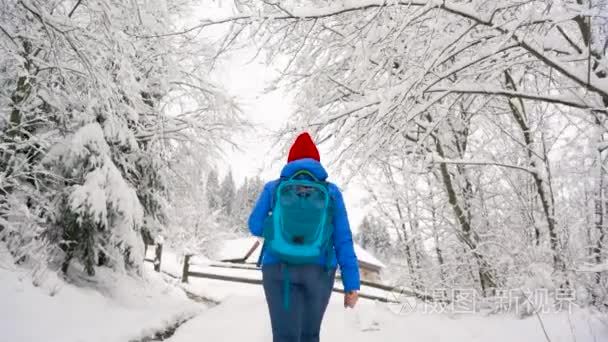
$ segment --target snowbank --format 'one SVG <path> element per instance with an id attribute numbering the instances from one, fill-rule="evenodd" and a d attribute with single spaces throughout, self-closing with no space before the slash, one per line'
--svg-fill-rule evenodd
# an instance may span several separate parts
<path id="1" fill-rule="evenodd" d="M 189 300 L 181 290 L 164 282 L 160 275 L 147 270 L 143 280 L 124 275 L 117 275 L 107 270 L 99 269 L 96 277 L 90 278 L 78 275 L 68 283 L 53 274 L 48 274 L 38 287 L 32 285 L 32 278 L 28 271 L 11 266 L 10 263 L 1 263 L 0 268 L 0 328 L 1 333 L 0 340 L 14 342 L 30 342 L 34 341 L 57 342 L 85 341 L 90 342 L 124 342 L 143 338 L 165 328 L 179 320 L 193 316 L 205 307 Z"/>
<path id="2" fill-rule="evenodd" d="M 500 315 L 485 317 L 478 315 L 463 315 L 456 318 L 441 314 L 425 314 L 420 312 L 398 315 L 382 304 L 366 301 L 361 302 L 355 310 L 343 310 L 341 296 L 334 294 L 325 318 L 321 335 L 321 341 L 339 341 L 362 342 L 378 341 L 387 342 L 420 341 L 447 342 L 530 342 L 547 341 L 536 317 L 518 319 L 511 315 Z M 232 296 L 220 305 L 209 310 L 183 325 L 169 341 L 174 342 L 221 341 L 238 341 L 263 342 L 272 340 L 265 299 L 261 296 Z M 595 342 L 608 340 L 608 327 L 594 316 L 585 312 L 579 311 L 571 316 L 572 328 L 567 314 L 544 315 L 543 320 L 548 334 L 552 342 Z"/>

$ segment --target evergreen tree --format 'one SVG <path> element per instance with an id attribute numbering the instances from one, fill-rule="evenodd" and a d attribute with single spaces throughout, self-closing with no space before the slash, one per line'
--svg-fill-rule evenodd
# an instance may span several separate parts
<path id="1" fill-rule="evenodd" d="M 385 258 L 391 254 L 392 244 L 390 235 L 386 226 L 381 221 L 374 217 L 365 217 L 359 227 L 359 232 L 355 235 L 355 240 L 360 246 L 381 258 Z"/>
<path id="2" fill-rule="evenodd" d="M 372 218 L 371 223 L 372 231 L 374 243 L 373 249 L 377 256 L 383 259 L 385 259 L 392 254 L 392 245 L 391 238 L 386 225 L 382 222 L 376 218 Z"/>
<path id="3" fill-rule="evenodd" d="M 68 149 L 53 151 L 49 154 L 53 171 L 74 182 L 61 193 L 58 210 L 59 214 L 56 219 L 54 229 L 61 238 L 60 246 L 66 254 L 62 268 L 66 273 L 71 260 L 75 258 L 81 261 L 89 275 L 95 275 L 95 266 L 102 266 L 113 260 L 112 266 L 120 268 L 134 266 L 143 256 L 143 244 L 139 233 L 143 225 L 144 210 L 134 186 L 120 171 L 112 160 L 111 155 L 112 150 L 106 140 L 101 126 L 97 122 L 80 127 L 74 135 L 67 138 L 65 144 Z M 115 262 L 123 259 L 124 265 Z"/>
<path id="4" fill-rule="evenodd" d="M 29 0 L 25 2 L 2 2 L 0 13 L 3 35 L 10 37 L 11 44 L 0 44 L 0 194 L 0 237 L 19 261 L 33 260 L 40 268 L 62 264 L 66 273 L 72 260 L 83 265 L 88 274 L 93 275 L 98 265 L 137 271 L 143 259 L 143 236 L 149 241 L 164 229 L 168 222 L 166 200 L 169 196 L 163 173 L 170 148 L 190 142 L 207 146 L 210 151 L 217 150 L 216 137 L 226 138 L 241 122 L 232 102 L 219 89 L 205 80 L 204 71 L 191 66 L 204 64 L 206 57 L 199 53 L 202 41 L 182 36 L 159 36 L 175 27 L 173 20 L 191 9 L 187 1 L 164 1 L 162 11 L 157 5 L 143 6 L 136 1 L 84 2 Z M 201 128 L 213 126 L 212 132 Z M 184 170 L 172 170 L 176 175 Z"/>
<path id="5" fill-rule="evenodd" d="M 372 248 L 373 244 L 372 236 L 371 227 L 368 217 L 365 217 L 359 226 L 358 232 L 356 235 L 355 240 L 359 245 L 365 249 L 369 249 Z"/>
<path id="6" fill-rule="evenodd" d="M 234 205 L 236 191 L 232 173 L 230 170 L 223 180 L 220 187 L 219 194 L 220 206 L 224 215 L 229 218 L 232 214 Z"/>
<path id="7" fill-rule="evenodd" d="M 209 173 L 207 179 L 206 186 L 206 190 L 208 205 L 211 210 L 217 210 L 220 206 L 220 201 L 218 197 L 219 189 L 220 189 L 217 170 L 213 169 Z"/>
<path id="8" fill-rule="evenodd" d="M 247 207 L 249 213 L 255 204 L 263 189 L 264 185 L 264 181 L 258 176 L 256 176 L 248 181 L 247 194 Z"/>
<path id="9" fill-rule="evenodd" d="M 237 226 L 238 230 L 243 232 L 247 232 L 247 221 L 250 210 L 248 194 L 249 186 L 249 179 L 245 178 L 242 185 L 238 189 L 236 192 L 233 209 L 233 215 L 236 221 Z"/>

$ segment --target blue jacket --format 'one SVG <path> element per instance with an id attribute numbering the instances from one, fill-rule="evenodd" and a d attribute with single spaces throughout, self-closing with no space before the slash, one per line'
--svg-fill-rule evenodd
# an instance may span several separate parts
<path id="1" fill-rule="evenodd" d="M 346 210 L 341 192 L 336 185 L 329 183 L 328 188 L 330 195 L 334 202 L 333 224 L 334 228 L 333 237 L 333 246 L 336 253 L 331 253 L 332 259 L 329 264 L 335 267 L 339 264 L 342 277 L 343 285 L 345 291 L 359 290 L 360 286 L 360 278 L 357 258 L 354 251 L 353 241 Z M 277 186 L 281 180 L 274 180 L 266 184 L 249 218 L 248 224 L 250 230 L 253 235 L 262 237 L 264 221 L 272 209 L 271 204 Z M 327 172 L 319 162 L 313 159 L 299 159 L 285 165 L 281 173 L 281 178 L 288 178 L 294 175 L 298 170 L 306 170 L 310 172 L 320 180 L 326 180 L 328 176 Z M 262 264 L 275 264 L 281 261 L 269 251 L 264 251 Z M 324 255 L 319 260 L 319 265 L 327 265 Z"/>

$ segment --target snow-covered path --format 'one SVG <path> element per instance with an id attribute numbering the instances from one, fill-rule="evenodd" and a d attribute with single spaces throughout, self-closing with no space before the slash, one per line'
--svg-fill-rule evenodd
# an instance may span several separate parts
<path id="1" fill-rule="evenodd" d="M 418 313 L 402 315 L 396 315 L 383 305 L 361 300 L 357 309 L 345 311 L 341 306 L 340 296 L 334 294 L 323 327 L 321 340 L 328 341 L 368 342 L 373 341 L 389 342 L 394 341 L 439 342 L 443 341 L 456 342 L 540 342 L 546 339 L 536 317 L 518 319 L 510 315 L 500 315 L 485 317 L 474 315 L 464 315 L 457 317 L 450 317 L 440 314 L 428 314 Z M 260 290 L 260 295 L 250 296 L 237 295 L 229 297 L 220 305 L 206 311 L 182 326 L 169 341 L 174 342 L 218 341 L 229 341 L 268 342 L 272 340 L 265 302 Z M 571 317 L 572 329 L 565 314 L 543 316 L 543 321 L 552 342 L 595 342 L 608 340 L 608 326 L 580 312 Z"/>
<path id="2" fill-rule="evenodd" d="M 463 314 L 458 316 L 445 314 L 427 314 L 421 311 L 407 314 L 396 314 L 384 304 L 361 299 L 355 310 L 344 310 L 342 306 L 342 295 L 334 292 L 322 327 L 321 341 L 378 342 L 443 342 L 542 342 L 546 340 L 538 319 L 534 316 L 519 320 L 514 314 L 491 315 L 484 318 L 481 314 Z M 175 342 L 221 341 L 232 342 L 272 342 L 270 325 L 262 286 L 236 283 L 199 278 L 191 278 L 188 284 L 181 284 L 189 291 L 203 297 L 221 301 L 219 305 L 204 311 L 196 317 L 181 326 L 168 341 Z M 597 317 L 580 310 L 570 317 L 572 328 L 566 313 L 545 315 L 542 318 L 552 342 L 599 342 L 608 341 L 608 322 L 601 322 Z M 249 278 L 260 278 L 259 271 L 212 268 L 196 264 L 195 270 L 243 276 Z M 174 253 L 167 251 L 163 260 L 164 269 L 177 276 L 182 268 L 178 258 Z M 205 264 L 204 259 L 197 262 Z"/>
<path id="3" fill-rule="evenodd" d="M 33 285 L 29 274 L 22 270 L 12 268 L 9 263 L 1 264 L 2 254 L 0 250 L 0 341 L 15 342 L 115 342 L 138 341 L 166 329 L 181 320 L 196 316 L 179 327 L 169 341 L 176 342 L 224 341 L 229 342 L 268 342 L 272 340 L 262 286 L 199 278 L 192 278 L 188 284 L 181 284 L 178 280 L 155 273 L 148 267 L 143 279 L 115 274 L 106 269 L 101 269 L 96 280 L 77 277 L 67 283 L 61 279 L 49 279 L 37 287 Z M 362 299 L 355 310 L 343 310 L 340 294 L 334 293 L 323 325 L 322 341 L 374 342 L 409 341 L 418 342 L 542 342 L 546 339 L 536 317 L 517 319 L 512 314 L 484 316 L 478 314 L 452 316 L 445 314 L 426 314 L 422 312 L 398 315 L 385 305 Z M 567 314 L 544 315 L 543 320 L 551 342 L 608 342 L 608 322 L 579 309 L 569 320 Z M 188 300 L 179 285 L 198 296 L 221 302 L 218 306 L 207 307 Z M 175 255 L 169 252 L 163 265 L 174 274 L 180 266 Z M 79 286 L 73 283 L 79 279 Z"/>

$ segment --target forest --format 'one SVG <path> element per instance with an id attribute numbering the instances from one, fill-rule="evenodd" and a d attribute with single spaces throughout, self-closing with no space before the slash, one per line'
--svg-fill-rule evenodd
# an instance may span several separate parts
<path id="1" fill-rule="evenodd" d="M 206 3 L 229 8 L 228 14 L 206 16 L 198 0 L 0 0 L 0 239 L 16 265 L 30 269 L 35 279 L 51 272 L 67 278 L 75 267 L 93 278 L 101 270 L 143 276 L 144 243 L 151 244 L 160 237 L 178 252 L 208 253 L 219 239 L 248 236 L 246 220 L 266 180 L 255 174 L 235 180 L 230 170 L 218 167 L 225 149 L 239 144 L 238 132 L 254 129 L 236 94 L 209 74 L 243 48 L 275 74 L 271 87 L 284 89 L 293 100 L 293 113 L 275 136 L 277 149 L 285 152 L 297 132 L 306 130 L 330 152 L 322 157 L 344 187 L 357 183 L 364 191 L 364 220 L 352 223 L 354 240 L 387 264 L 386 278 L 422 292 L 433 289 L 473 289 L 485 298 L 497 297 L 503 289 L 573 291 L 578 305 L 608 311 L 608 1 L 602 0 L 237 0 Z"/>

